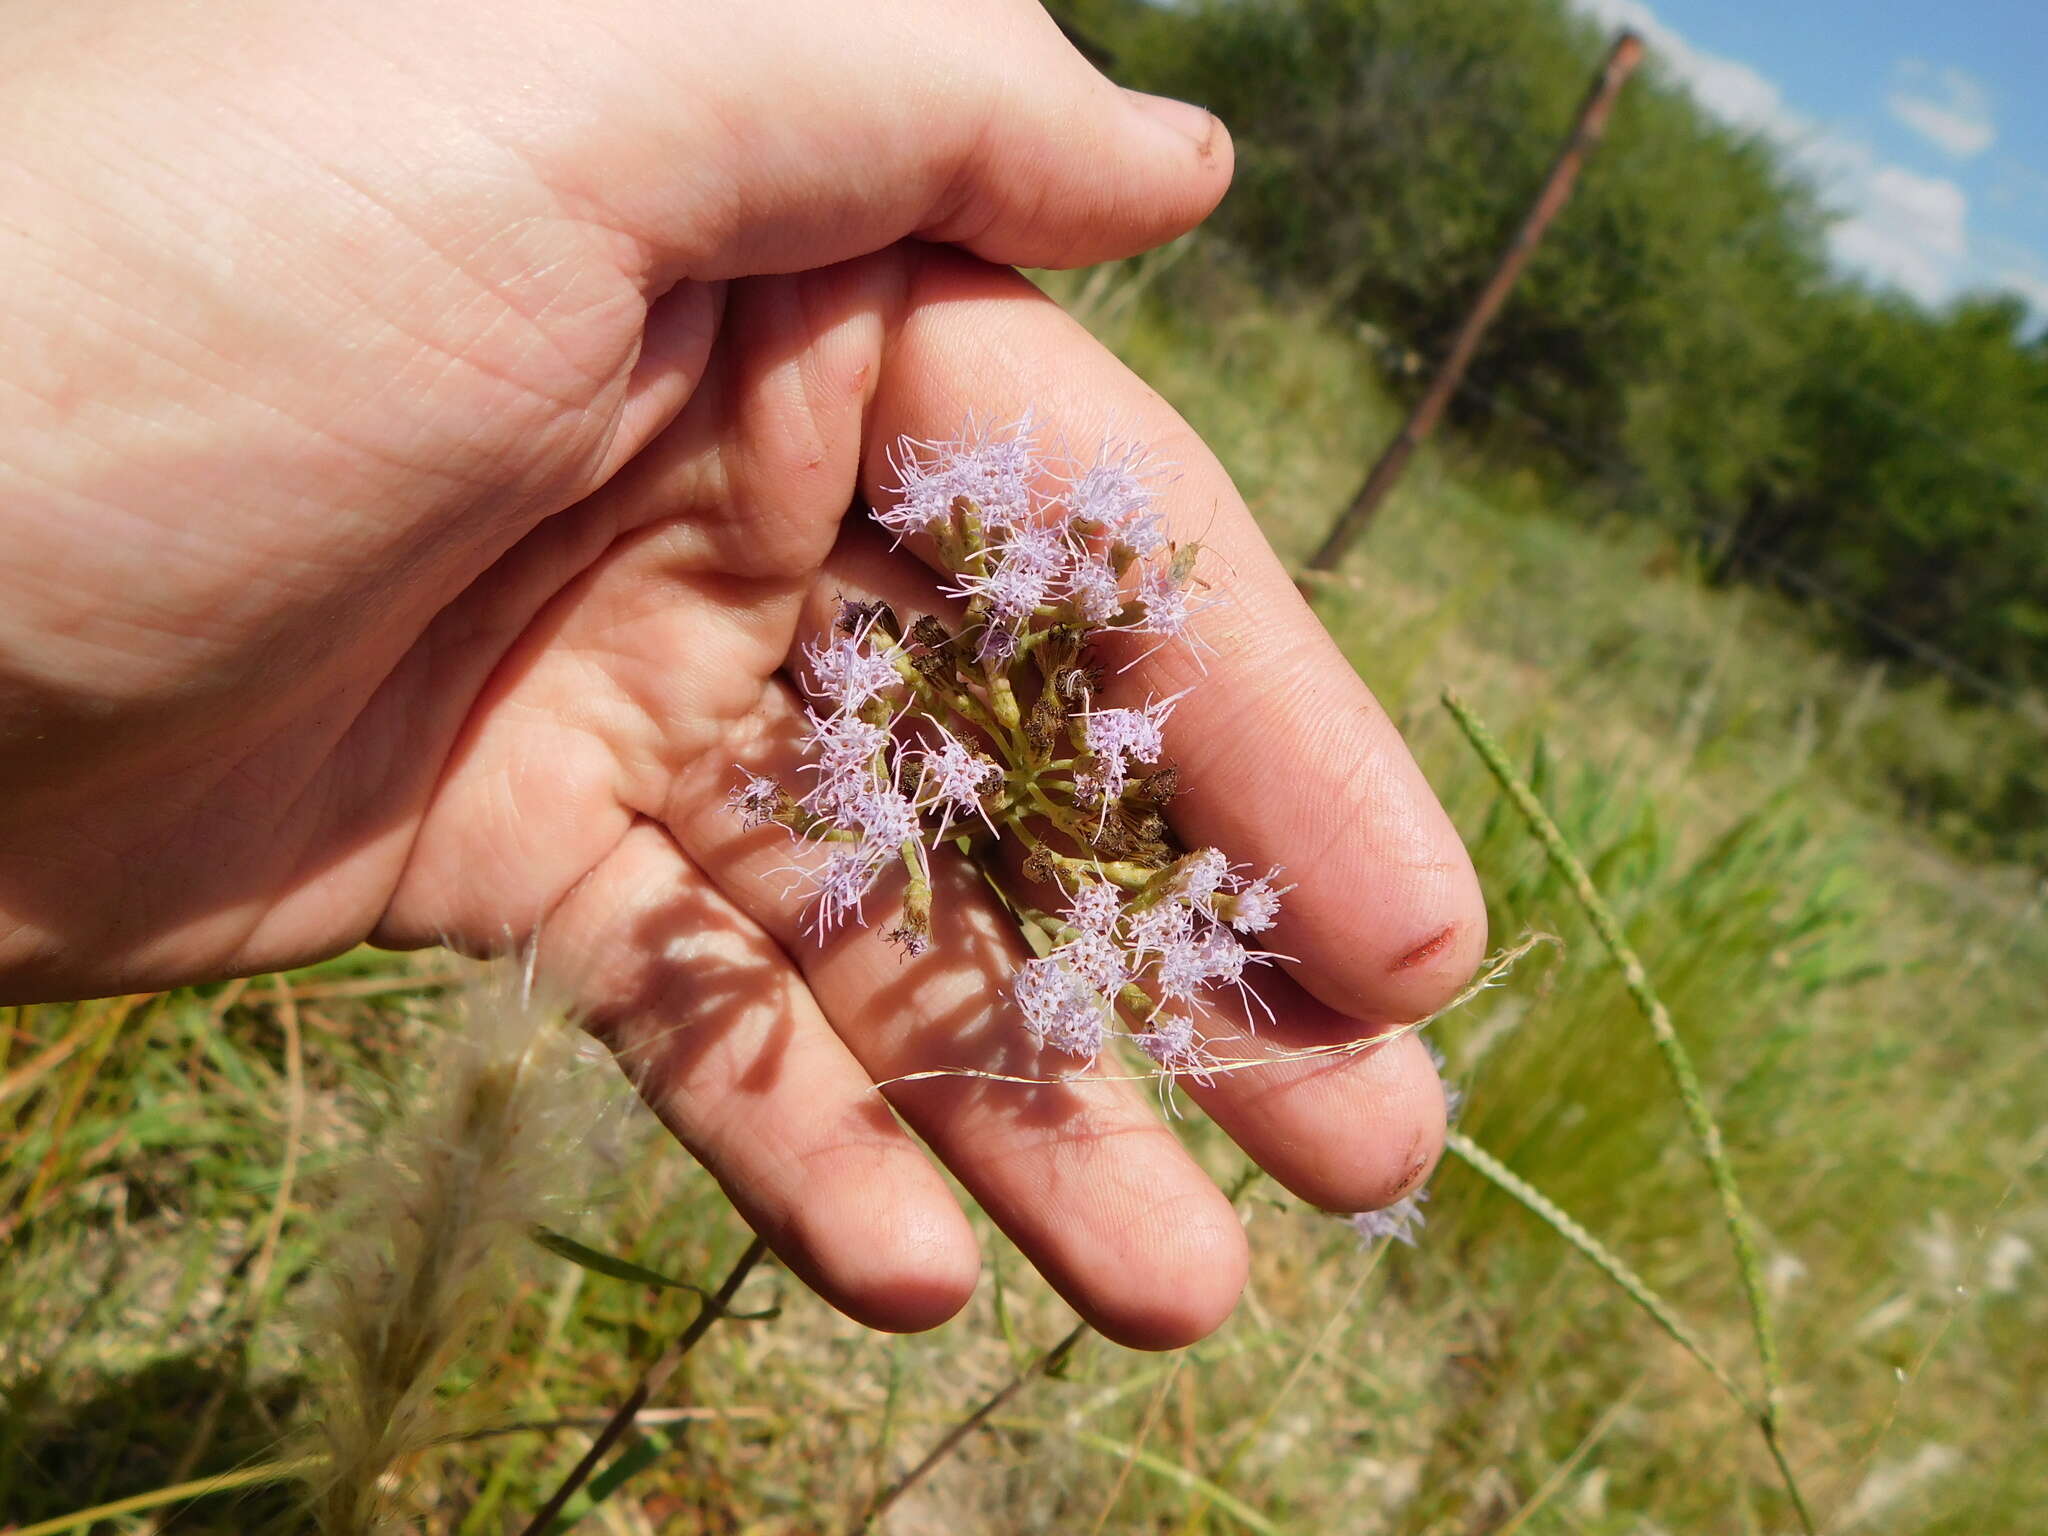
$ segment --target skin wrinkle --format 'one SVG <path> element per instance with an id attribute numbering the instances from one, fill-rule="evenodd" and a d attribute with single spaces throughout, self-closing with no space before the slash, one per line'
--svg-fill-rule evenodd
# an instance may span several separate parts
<path id="1" fill-rule="evenodd" d="M 622 276 L 617 291 L 589 299 L 587 313 L 618 308 L 620 324 L 589 327 L 595 332 L 615 332 L 619 340 L 588 361 L 570 355 L 563 325 L 542 323 L 572 296 L 571 285 L 550 281 L 559 269 L 579 270 L 587 253 L 583 225 L 547 217 L 537 210 L 498 224 L 486 235 L 467 232 L 462 242 L 433 239 L 415 218 L 349 176 L 332 158 L 317 165 L 321 173 L 348 190 L 418 243 L 421 252 L 436 263 L 439 275 L 467 281 L 472 299 L 493 305 L 492 329 L 507 319 L 520 323 L 526 338 L 554 356 L 584 387 L 554 394 L 508 369 L 489 366 L 482 345 L 490 330 L 444 342 L 420 328 L 400 329 L 399 336 L 446 359 L 453 366 L 475 366 L 486 379 L 506 384 L 563 414 L 591 414 L 620 377 L 620 356 L 632 347 L 647 317 L 644 299 Z M 504 264 L 508 275 L 486 276 L 486 257 L 495 249 L 518 251 L 528 230 L 574 232 L 575 242 L 549 241 L 555 252 L 545 261 L 526 259 Z M 436 317 L 448 316 L 451 306 L 436 304 Z"/>
<path id="2" fill-rule="evenodd" d="M 424 254 L 438 262 L 443 276 L 450 270 L 470 280 L 479 296 L 491 299 L 516 316 L 522 312 L 503 292 L 502 284 L 490 283 L 450 256 L 445 242 L 437 243 L 421 234 L 416 224 L 404 218 L 396 208 L 344 174 L 332 157 L 318 164 L 321 172 L 349 189 L 359 201 L 416 240 Z M 531 384 L 508 374 L 492 375 L 468 342 L 443 344 L 421 329 L 401 329 L 396 333 L 416 349 L 430 346 L 453 366 L 478 366 L 488 376 L 501 378 L 522 392 L 532 394 Z M 462 483 L 454 465 L 429 461 L 420 463 L 404 460 L 390 465 L 410 472 L 423 471 Z M 301 428 L 319 436 L 328 430 L 326 426 L 286 412 Z M 239 113 L 245 125 L 268 127 L 266 120 L 254 111 Z M 338 445 L 358 455 L 364 451 L 363 443 L 337 439 Z M 529 262 L 520 267 L 525 280 L 531 283 L 537 275 Z M 527 332 L 545 341 L 552 334 L 528 324 Z M 274 401 L 251 401 L 261 409 L 281 409 Z M 555 399 L 551 406 L 558 412 L 566 408 L 566 399 Z M 602 370 L 592 367 L 585 370 L 589 377 L 601 377 Z M 299 155 L 293 163 L 312 164 Z M 621 335 L 630 334 L 631 327 L 621 327 Z M 603 457 L 601 448 L 593 458 Z"/>
<path id="3" fill-rule="evenodd" d="M 653 787 L 666 775 L 671 779 L 682 763 L 709 752 L 739 702 L 707 710 L 703 698 L 681 709 L 636 694 L 631 685 L 615 675 L 604 680 L 618 684 L 620 700 L 631 706 L 630 714 L 609 732 L 595 732 L 592 739 L 606 742 L 623 775 L 615 791 L 621 805 L 642 815 L 659 813 L 664 792 Z M 708 579 L 696 567 L 687 523 L 671 522 L 627 529 L 567 588 L 547 600 L 566 605 L 572 615 L 579 605 L 577 593 L 623 563 L 640 567 L 646 592 L 627 613 L 606 620 L 609 626 L 638 627 L 652 614 L 699 611 L 700 585 Z M 585 634 L 561 657 L 588 676 L 591 635 Z M 435 799 L 447 798 L 450 775 L 461 772 L 463 750 L 452 748 Z M 479 706 L 514 684 L 488 681 L 479 692 Z M 697 721 L 693 737 L 677 741 L 674 720 Z M 657 766 L 651 775 L 635 775 L 631 765 L 637 759 Z M 520 663 L 515 649 L 499 659 L 493 670 Z M 414 838 L 414 850 L 431 829 L 424 819 Z M 400 897 L 394 896 L 379 927 L 389 922 Z M 678 552 L 668 560 L 654 557 L 668 547 Z M 474 729 L 467 722 L 457 734 L 458 741 Z M 738 597 L 723 606 L 745 606 L 748 600 Z M 397 884 L 401 894 L 410 882 L 403 874 Z M 635 669 L 624 669 L 623 678 L 631 678 Z M 571 692 L 587 699 L 584 689 Z"/>
<path id="4" fill-rule="evenodd" d="M 446 744 L 432 771 L 433 785 L 424 796 L 422 812 L 412 823 L 389 895 L 368 928 L 367 937 L 395 942 L 400 947 L 412 947 L 426 940 L 406 941 L 419 927 L 399 922 L 398 913 L 421 875 L 416 872 L 422 842 L 436 827 L 435 809 L 448 795 L 452 778 L 461 772 L 464 765 L 463 743 L 473 739 L 480 729 L 477 710 L 494 692 L 493 683 L 526 634 L 524 624 L 512 632 L 491 660 L 472 707 L 448 730 Z M 592 872 L 587 870 L 556 892 L 544 895 L 540 909 L 544 919 Z M 496 933 L 486 933 L 479 942 L 485 946 L 497 940 Z M 630 824 L 618 834 L 621 841 L 630 829 Z M 601 860 L 591 865 L 591 871 L 600 868 Z"/>
<path id="5" fill-rule="evenodd" d="M 996 92 L 969 92 L 963 102 L 955 89 L 932 119 L 952 137 L 953 151 L 941 177 L 943 188 L 927 198 L 927 218 L 914 233 L 918 239 L 938 244 L 958 244 L 971 247 L 986 239 L 1002 215 L 1002 206 L 982 195 L 989 179 L 978 173 L 997 161 L 996 148 L 1003 142 L 1005 121 Z M 974 113 L 972 129 L 961 134 L 960 119 L 964 108 Z M 979 222 L 969 222 L 970 211 L 979 211 Z"/>
<path id="6" fill-rule="evenodd" d="M 176 329 L 169 312 L 136 303 L 118 309 L 131 323 L 129 330 L 107 327 L 108 336 L 126 348 L 148 346 L 156 360 L 183 373 L 193 383 L 233 401 L 266 412 L 276 410 L 275 402 L 258 398 L 199 369 L 195 362 L 152 339 L 167 336 L 182 344 L 187 351 L 195 347 L 212 360 L 239 371 L 240 361 L 225 354 L 218 345 L 191 331 Z M 124 287 L 142 295 L 148 293 L 144 265 L 131 264 L 128 274 L 133 281 Z M 103 286 L 86 290 L 94 300 L 112 307 L 116 302 Z M 82 287 L 84 281 L 54 267 L 47 274 Z M 147 229 L 149 245 L 156 247 L 158 231 L 152 226 Z M 180 405 L 194 420 L 205 421 L 203 414 Z M 142 227 L 130 220 L 131 232 L 142 233 Z M 182 393 L 173 390 L 168 398 L 181 401 Z M 304 429 L 308 424 L 290 417 Z"/>

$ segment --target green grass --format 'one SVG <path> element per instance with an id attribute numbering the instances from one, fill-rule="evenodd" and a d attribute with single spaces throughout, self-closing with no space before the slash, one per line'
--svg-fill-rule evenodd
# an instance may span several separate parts
<path id="1" fill-rule="evenodd" d="M 1566 941 L 1436 1029 L 1471 1097 L 1461 1128 L 1624 1260 L 1746 1384 L 1754 1379 L 1750 1329 L 1715 1196 L 1638 1011 L 1560 876 L 1434 699 L 1451 682 L 1493 726 L 1615 909 L 1696 1063 L 1753 1216 L 1778 1327 L 1788 1451 L 1825 1530 L 1957 1534 L 2027 1530 L 2048 1442 L 2037 1408 L 2048 1372 L 2040 1009 L 2048 940 L 2037 875 L 1963 856 L 1990 844 L 1959 782 L 2023 728 L 1830 652 L 1797 611 L 1762 595 L 1709 589 L 1654 529 L 1589 520 L 1533 476 L 1448 447 L 1427 452 L 1322 605 L 1336 635 L 1398 716 L 1475 851 L 1500 937 L 1541 927 Z M 1178 1356 L 1134 1355 L 1089 1337 L 893 1507 L 883 1531 L 1554 1533 L 1788 1531 L 1793 1522 L 1760 1439 L 1705 1370 L 1527 1206 L 1455 1161 L 1439 1176 L 1421 1249 L 1364 1254 L 1346 1229 L 1256 1185 L 1242 1199 L 1257 1259 L 1245 1307 L 1218 1337 Z M 303 1061 L 295 1095 L 283 990 L 272 980 L 146 1000 L 0 1011 L 0 1519 L 23 1523 L 292 1454 L 313 1354 L 295 1313 L 315 1273 L 337 1171 L 421 1086 L 442 1001 L 429 982 L 444 962 L 360 954 L 288 979 Z M 990 1275 L 966 1315 L 921 1338 L 866 1334 L 775 1275 L 750 1278 L 735 1305 L 780 1316 L 713 1327 L 660 1397 L 658 1458 L 577 1522 L 587 1532 L 803 1532 L 842 1529 L 964 1415 L 1065 1334 L 1073 1319 L 1009 1248 L 991 1239 Z M 1284 552 L 1303 555 L 1396 418 L 1361 339 L 1256 301 L 1200 248 L 1060 290 L 1214 442 Z M 462 1424 L 491 1434 L 431 1451 L 405 1470 L 426 1532 L 516 1532 L 697 1305 L 692 1294 L 610 1280 L 536 1248 L 450 1382 Z M 576 1238 L 673 1277 L 713 1283 L 747 1243 L 710 1181 L 644 1125 Z M 178 1533 L 294 1530 L 288 1493 L 255 1486 L 179 1506 Z M 1242 1159 L 1192 1120 L 1190 1143 L 1227 1183 Z M 101 1533 L 155 1530 L 146 1511 L 99 1522 Z"/>

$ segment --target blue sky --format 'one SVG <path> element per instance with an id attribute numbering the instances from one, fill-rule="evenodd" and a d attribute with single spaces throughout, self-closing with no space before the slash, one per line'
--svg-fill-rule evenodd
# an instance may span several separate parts
<path id="1" fill-rule="evenodd" d="M 1643 32 L 1662 64 L 1717 115 L 1783 143 L 1842 216 L 1831 237 L 1840 264 L 1934 304 L 1968 289 L 2005 288 L 2024 295 L 2039 318 L 2048 319 L 2048 55 L 2048 5 L 2041 0 L 1619 0 L 1574 0 L 1580 9 L 1613 25 L 1631 25 Z"/>

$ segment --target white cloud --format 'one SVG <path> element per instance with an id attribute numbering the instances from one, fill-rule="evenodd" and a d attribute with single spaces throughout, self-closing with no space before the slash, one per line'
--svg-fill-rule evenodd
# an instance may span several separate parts
<path id="1" fill-rule="evenodd" d="M 1966 195 L 1953 181 L 1917 175 L 1896 165 L 1876 164 L 1858 180 L 1853 209 L 1830 230 L 1830 247 L 1838 260 L 1898 286 L 1927 304 L 1937 304 L 1959 288 L 1969 256 Z"/>
<path id="2" fill-rule="evenodd" d="M 1632 29 L 1641 35 L 1667 70 L 1712 113 L 1739 127 L 1786 136 L 1803 132 L 1805 123 L 1785 107 L 1778 87 L 1749 64 L 1701 49 L 1661 20 L 1644 0 L 1577 0 L 1577 9 L 1611 27 Z"/>
<path id="3" fill-rule="evenodd" d="M 1841 265 L 1902 289 L 1930 305 L 1948 299 L 1965 285 L 1971 261 L 1967 195 L 1954 181 L 1920 174 L 1882 160 L 1868 141 L 1830 129 L 1785 104 L 1777 84 L 1746 63 L 1699 48 L 1663 21 L 1645 0 L 1574 0 L 1577 10 L 1609 26 L 1636 29 L 1665 67 L 1707 110 L 1733 126 L 1771 139 L 1815 184 L 1838 218 L 1829 233 L 1830 252 Z M 1949 115 L 1943 126 L 1966 141 L 1973 127 L 1986 136 L 1980 150 L 1994 138 L 1980 87 L 1959 72 L 1918 65 L 1901 73 L 1942 95 L 1922 103 Z"/>
<path id="4" fill-rule="evenodd" d="M 1938 67 L 1914 58 L 1900 63 L 1887 104 L 1896 119 L 1956 159 L 1967 159 L 1982 153 L 1996 141 L 1997 132 L 1992 119 L 1989 93 L 1974 77 L 1955 67 Z"/>
<path id="5" fill-rule="evenodd" d="M 2017 294 L 2028 303 L 2038 317 L 2048 317 L 2048 275 L 2039 267 L 2014 266 L 2000 270 L 1994 280 L 1996 286 Z"/>

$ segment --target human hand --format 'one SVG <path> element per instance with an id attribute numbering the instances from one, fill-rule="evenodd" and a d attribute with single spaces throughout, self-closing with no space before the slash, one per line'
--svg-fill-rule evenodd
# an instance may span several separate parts
<path id="1" fill-rule="evenodd" d="M 530 934 L 661 1114 L 795 1270 L 853 1316 L 887 1328 L 935 1324 L 963 1302 L 977 1273 L 973 1237 L 940 1177 L 878 1099 L 872 1083 L 927 1068 L 1018 1066 L 999 985 L 1016 945 L 963 882 L 932 954 L 909 964 L 864 930 L 807 945 L 774 842 L 723 815 L 736 770 L 792 759 L 798 711 L 780 668 L 840 590 L 916 591 L 929 578 L 840 520 L 853 495 L 878 496 L 883 444 L 1033 409 L 1046 429 L 1085 444 L 1110 421 L 1180 465 L 1165 511 L 1227 574 L 1230 604 L 1203 616 L 1211 676 L 1174 718 L 1182 830 L 1298 879 L 1276 947 L 1299 962 L 1267 987 L 1278 1042 L 1336 1039 L 1439 1003 L 1477 960 L 1484 924 L 1465 854 L 1391 727 L 1296 597 L 1220 469 L 1167 407 L 1017 277 L 983 262 L 1072 265 L 1137 251 L 1197 222 L 1228 180 L 1227 140 L 1205 117 L 1133 102 L 1083 66 L 1033 5 L 605 4 L 312 8 L 275 4 L 21 8 L 1 78 L 0 358 L 10 400 L 0 444 L 0 992 L 68 996 L 276 968 L 371 942 L 487 950 Z M 1173 1345 L 1214 1328 L 1242 1284 L 1244 1243 L 1231 1208 L 1128 1085 L 1091 1080 L 1031 1088 L 955 1079 L 892 1086 L 887 1098 L 1074 1304 L 1114 1338 Z M 1384 1204 L 1428 1172 L 1441 1138 L 1442 1097 L 1413 1038 L 1334 1063 L 1278 1065 L 1190 1090 L 1284 1185 L 1338 1210 Z M 1121 680 L 1135 694 L 1178 687 L 1187 660 L 1162 651 Z"/>

